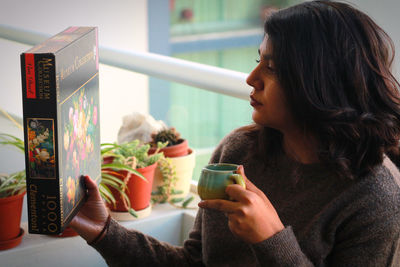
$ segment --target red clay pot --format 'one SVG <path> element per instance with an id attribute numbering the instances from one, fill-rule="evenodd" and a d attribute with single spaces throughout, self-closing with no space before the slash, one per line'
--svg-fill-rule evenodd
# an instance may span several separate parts
<path id="1" fill-rule="evenodd" d="M 24 235 L 24 231 L 21 227 L 20 229 L 20 232 L 17 237 L 4 241 L 0 241 L 0 250 L 4 250 L 16 247 L 17 246 L 21 243 L 23 235 Z"/>
<path id="2" fill-rule="evenodd" d="M 147 208 L 150 204 L 151 194 L 154 175 L 157 166 L 157 162 L 153 164 L 144 168 L 135 169 L 145 177 L 147 181 L 145 181 L 141 178 L 134 174 L 130 174 L 130 178 L 127 185 L 128 189 L 126 192 L 129 198 L 131 206 L 134 210 L 141 210 Z M 108 204 L 109 208 L 114 211 L 124 212 L 128 211 L 125 207 L 123 202 L 122 197 L 114 188 L 110 188 L 111 191 L 116 200 L 116 204 L 115 208 L 112 204 Z M 127 175 L 127 171 L 120 171 L 121 177 L 118 178 L 122 179 Z"/>
<path id="3" fill-rule="evenodd" d="M 17 246 L 21 242 L 21 238 L 17 238 L 21 236 L 21 230 L 20 226 L 22 211 L 23 199 L 26 192 L 20 194 L 9 197 L 4 198 L 0 198 L 0 245 L 1 243 L 0 249 L 6 249 L 11 248 Z M 17 242 L 6 242 L 12 240 L 20 240 Z M 7 243 L 9 245 L 4 245 Z M 23 229 L 22 232 L 23 235 Z"/>
<path id="4" fill-rule="evenodd" d="M 189 149 L 188 145 L 188 141 L 185 139 L 181 139 L 182 141 L 181 143 L 171 146 L 166 147 L 159 150 L 161 151 L 158 152 L 163 152 L 165 157 L 171 157 L 169 158 L 178 157 L 184 156 L 188 154 L 188 149 Z M 153 154 L 156 150 L 156 148 L 150 148 L 149 153 L 149 154 Z"/>

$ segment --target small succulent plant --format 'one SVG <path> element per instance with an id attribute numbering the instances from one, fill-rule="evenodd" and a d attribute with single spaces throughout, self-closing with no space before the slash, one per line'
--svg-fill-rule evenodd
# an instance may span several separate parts
<path id="1" fill-rule="evenodd" d="M 186 199 L 178 197 L 173 197 L 176 195 L 182 194 L 183 191 L 175 189 L 176 184 L 178 179 L 175 168 L 172 163 L 170 158 L 162 157 L 158 162 L 158 167 L 162 175 L 163 181 L 162 185 L 158 186 L 156 191 L 152 191 L 152 200 L 153 204 L 162 203 L 168 203 L 178 208 L 188 208 L 189 203 L 194 200 L 194 196 L 190 196 Z M 182 201 L 182 205 L 177 205 Z"/>
<path id="2" fill-rule="evenodd" d="M 153 147 L 156 147 L 159 142 L 163 143 L 167 143 L 167 146 L 170 146 L 178 144 L 182 142 L 179 131 L 178 133 L 175 128 L 171 127 L 172 128 L 165 129 L 151 135 L 152 139 L 152 141 L 151 143 Z"/>

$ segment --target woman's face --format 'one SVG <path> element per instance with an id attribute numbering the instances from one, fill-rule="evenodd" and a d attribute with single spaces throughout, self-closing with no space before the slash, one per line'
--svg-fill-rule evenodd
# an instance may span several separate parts
<path id="1" fill-rule="evenodd" d="M 251 100 L 250 104 L 254 109 L 252 115 L 253 121 L 257 124 L 273 128 L 282 132 L 286 130 L 291 130 L 292 126 L 294 125 L 292 117 L 289 111 L 285 96 L 276 76 L 274 63 L 272 60 L 272 47 L 266 36 L 260 46 L 259 50 L 260 58 L 257 66 L 250 74 L 247 79 L 247 83 L 254 88 L 253 89 L 250 95 Z"/>

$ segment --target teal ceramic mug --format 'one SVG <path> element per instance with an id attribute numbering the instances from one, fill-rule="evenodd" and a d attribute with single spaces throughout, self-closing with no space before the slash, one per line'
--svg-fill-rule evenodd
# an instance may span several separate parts
<path id="1" fill-rule="evenodd" d="M 220 163 L 215 164 L 210 164 L 205 166 L 202 170 L 200 178 L 197 186 L 199 195 L 202 200 L 211 199 L 229 199 L 229 196 L 224 192 L 227 186 L 235 183 L 240 185 L 245 189 L 245 180 L 241 175 L 236 173 L 238 166 L 234 164 Z"/>

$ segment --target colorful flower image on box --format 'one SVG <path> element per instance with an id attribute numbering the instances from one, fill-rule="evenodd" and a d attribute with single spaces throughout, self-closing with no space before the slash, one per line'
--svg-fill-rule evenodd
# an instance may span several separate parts
<path id="1" fill-rule="evenodd" d="M 32 119 L 28 118 L 27 121 L 28 136 L 29 164 L 30 177 L 37 178 L 56 178 L 55 164 L 54 147 L 54 123 L 52 119 Z"/>
<path id="2" fill-rule="evenodd" d="M 68 203 L 72 203 L 70 204 L 75 205 L 75 201 L 76 187 L 77 186 L 76 183 L 78 181 L 74 180 L 71 176 L 69 176 L 66 183 L 67 187 L 67 197 Z"/>
<path id="3" fill-rule="evenodd" d="M 98 98 L 91 92 L 97 90 L 90 90 L 92 83 L 88 83 L 85 87 L 83 87 L 72 95 L 66 102 L 62 104 L 61 121 L 61 128 L 63 131 L 63 138 L 60 140 L 62 148 L 62 166 L 60 166 L 60 177 L 62 177 L 64 190 L 63 200 L 66 216 L 84 196 L 83 186 L 79 186 L 82 181 L 82 175 L 86 175 L 96 173 L 93 168 L 100 170 L 99 163 L 95 162 L 95 157 L 90 157 L 96 153 L 100 153 L 99 142 L 100 144 L 100 137 L 98 133 L 98 120 L 99 116 L 98 111 Z"/>

